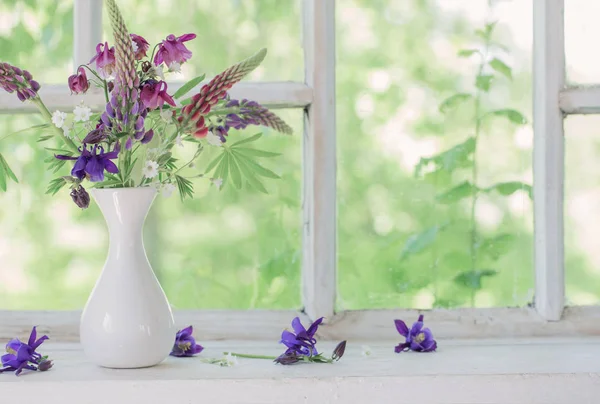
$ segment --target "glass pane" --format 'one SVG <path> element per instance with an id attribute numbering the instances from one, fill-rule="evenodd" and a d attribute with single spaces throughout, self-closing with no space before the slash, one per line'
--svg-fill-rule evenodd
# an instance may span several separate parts
<path id="1" fill-rule="evenodd" d="M 565 48 L 567 72 L 567 78 L 570 83 L 577 84 L 596 84 L 600 83 L 600 54 L 591 50 L 596 48 L 597 44 L 597 39 L 600 35 L 600 26 L 597 19 L 600 15 L 600 2 L 585 0 L 565 0 Z"/>
<path id="2" fill-rule="evenodd" d="M 532 129 L 529 124 L 521 125 L 521 115 L 531 117 L 531 1 L 497 1 L 491 10 L 484 1 L 400 1 L 337 0 L 337 55 L 339 235 L 339 309 L 516 306 L 531 301 L 533 293 L 532 236 L 533 224 L 532 205 L 528 190 L 532 180 Z M 486 20 L 499 22 L 486 35 Z M 442 114 L 437 106 L 452 95 L 462 93 L 446 102 Z M 479 72 L 480 52 L 487 54 L 483 68 Z"/>
<path id="3" fill-rule="evenodd" d="M 72 74 L 73 30 L 73 0 L 66 0 L 58 2 L 54 0 L 0 0 L 0 60 L 17 66 L 30 71 L 35 79 L 41 83 L 55 83 L 66 84 L 68 76 Z"/>
<path id="4" fill-rule="evenodd" d="M 208 77 L 214 76 L 233 64 L 248 57 L 261 48 L 266 47 L 269 52 L 263 64 L 249 75 L 248 79 L 258 81 L 295 80 L 304 81 L 304 63 L 301 36 L 301 5 L 300 0 L 130 0 L 119 3 L 130 32 L 144 36 L 152 46 L 159 42 L 171 33 L 177 36 L 187 33 L 195 33 L 197 38 L 185 44 L 194 53 L 189 62 L 183 65 L 181 75 L 175 74 L 168 78 L 173 81 L 182 81 L 206 73 Z M 112 35 L 107 15 L 105 11 L 105 36 L 111 43 Z"/>
<path id="5" fill-rule="evenodd" d="M 221 192 L 199 180 L 196 184 L 195 198 L 182 204 L 176 195 L 166 200 L 159 196 L 146 225 L 145 238 L 148 255 L 170 301 L 175 308 L 250 308 L 291 309 L 300 308 L 301 209 L 300 202 L 302 113 L 299 109 L 278 112 L 294 128 L 295 134 L 290 137 L 264 130 L 264 138 L 254 147 L 283 154 L 271 159 L 264 159 L 264 165 L 279 174 L 283 179 L 264 181 L 269 196 L 250 190 L 235 191 L 226 186 Z M 0 195 L 0 309 L 82 309 L 106 259 L 108 239 L 104 221 L 94 202 L 86 211 L 78 210 L 64 190 L 53 197 L 44 194 L 48 181 L 55 177 L 46 171 L 43 161 L 49 155 L 35 142 L 41 133 L 30 132 L 3 139 L 0 143 L 0 150 L 19 178 L 20 184 L 9 183 L 9 192 Z M 0 115 L 0 133 L 4 134 L 39 123 L 36 115 L 9 116 Z M 231 134 L 229 142 L 254 133 L 249 130 L 242 134 Z M 202 172 L 210 156 L 206 156 L 198 170 Z M 63 168 L 56 176 L 68 174 L 68 168 Z M 182 152 L 180 158 L 191 157 Z"/>
<path id="6" fill-rule="evenodd" d="M 600 251 L 597 246 L 600 235 L 600 182 L 600 164 L 598 160 L 598 153 L 600 149 L 600 116 L 592 116 L 569 116 L 565 121 L 566 156 L 565 207 L 566 296 L 568 305 L 587 305 L 600 303 Z"/>

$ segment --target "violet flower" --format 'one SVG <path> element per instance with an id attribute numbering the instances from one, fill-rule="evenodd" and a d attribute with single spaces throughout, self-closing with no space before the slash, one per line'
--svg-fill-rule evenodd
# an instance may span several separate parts
<path id="1" fill-rule="evenodd" d="M 160 44 L 157 52 L 154 58 L 154 64 L 157 66 L 164 62 L 169 67 L 175 62 L 181 64 L 190 59 L 193 53 L 182 43 L 195 39 L 196 35 L 192 33 L 176 37 L 172 33 L 164 40 Z"/>
<path id="2" fill-rule="evenodd" d="M 307 330 L 301 323 L 300 319 L 297 316 L 292 322 L 292 327 L 295 333 L 285 330 L 282 333 L 280 343 L 284 344 L 287 348 L 286 353 L 295 353 L 299 355 L 312 356 L 318 355 L 318 352 L 315 346 L 317 342 L 314 336 L 318 330 L 318 326 L 322 323 L 323 317 L 316 320 Z"/>
<path id="3" fill-rule="evenodd" d="M 163 106 L 165 102 L 173 106 L 176 106 L 175 102 L 171 96 L 167 92 L 167 83 L 163 81 L 149 80 L 144 83 L 142 88 L 140 97 L 145 108 L 152 110 Z"/>
<path id="4" fill-rule="evenodd" d="M 254 101 L 245 99 L 241 100 L 229 100 L 225 105 L 226 108 L 239 108 L 238 112 L 226 115 L 225 124 L 226 133 L 231 128 L 239 130 L 245 129 L 248 125 L 260 125 L 272 128 L 281 133 L 290 134 L 293 132 L 292 128 L 283 120 L 267 108 Z"/>
<path id="5" fill-rule="evenodd" d="M 190 357 L 203 351 L 204 348 L 199 344 L 197 344 L 195 339 L 192 335 L 193 331 L 193 327 L 191 326 L 177 332 L 175 342 L 170 355 L 177 357 Z"/>
<path id="6" fill-rule="evenodd" d="M 0 63 L 0 88 L 10 93 L 16 92 L 18 99 L 23 102 L 27 100 L 35 98 L 40 88 L 40 84 L 32 78 L 32 75 L 27 71 L 11 65 L 7 63 Z"/>
<path id="7" fill-rule="evenodd" d="M 419 315 L 418 321 L 413 324 L 410 330 L 408 328 L 405 322 L 401 320 L 394 320 L 396 328 L 400 334 L 406 338 L 405 342 L 400 344 L 395 347 L 395 352 L 398 353 L 410 350 L 418 352 L 426 352 L 435 351 L 437 348 L 437 343 L 434 339 L 431 330 L 428 328 L 424 328 L 423 315 Z"/>
<path id="8" fill-rule="evenodd" d="M 135 45 L 134 48 L 135 54 L 135 58 L 136 60 L 140 60 L 146 56 L 149 45 L 145 38 L 135 34 L 130 34 L 132 41 Z"/>
<path id="9" fill-rule="evenodd" d="M 71 92 L 76 94 L 85 93 L 89 88 L 89 82 L 84 68 L 80 67 L 77 74 L 71 75 L 68 79 L 68 84 Z"/>
<path id="10" fill-rule="evenodd" d="M 25 369 L 36 371 L 37 370 L 45 370 L 49 369 L 46 364 L 43 368 L 39 368 L 39 366 L 43 361 L 47 359 L 35 351 L 43 342 L 49 338 L 45 335 L 38 339 L 35 325 L 32 330 L 27 344 L 17 339 L 10 340 L 6 347 L 6 351 L 7 353 L 0 358 L 2 365 L 0 372 L 10 371 L 14 371 L 17 376 Z"/>
<path id="11" fill-rule="evenodd" d="M 90 60 L 89 64 L 96 62 L 96 68 L 99 73 L 106 78 L 111 75 L 116 66 L 115 49 L 114 47 L 109 48 L 108 44 L 106 41 L 104 44 L 100 43 L 96 46 L 96 55 Z"/>
<path id="12" fill-rule="evenodd" d="M 119 172 L 118 168 L 111 160 L 117 158 L 120 150 L 119 142 L 117 143 L 113 151 L 105 153 L 102 146 L 95 145 L 91 151 L 87 150 L 87 145 L 84 146 L 79 157 L 68 156 L 64 155 L 55 155 L 55 158 L 62 160 L 76 160 L 71 175 L 81 180 L 88 175 L 91 182 L 99 182 L 104 180 L 104 170 L 114 174 Z M 96 154 L 98 149 L 100 149 L 100 153 Z"/>

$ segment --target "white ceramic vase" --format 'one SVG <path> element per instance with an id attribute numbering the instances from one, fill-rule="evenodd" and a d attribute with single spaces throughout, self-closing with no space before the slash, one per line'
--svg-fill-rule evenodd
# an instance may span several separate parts
<path id="1" fill-rule="evenodd" d="M 80 327 L 80 339 L 87 357 L 100 366 L 111 368 L 137 368 L 153 366 L 161 362 L 168 356 L 175 340 L 174 320 L 169 303 L 148 261 L 144 247 L 142 232 L 145 219 L 156 194 L 156 190 L 152 188 L 123 188 L 119 189 L 95 189 L 90 192 L 101 209 L 107 223 L 110 236 L 110 243 L 108 255 L 104 268 L 90 296 L 82 315 Z"/>

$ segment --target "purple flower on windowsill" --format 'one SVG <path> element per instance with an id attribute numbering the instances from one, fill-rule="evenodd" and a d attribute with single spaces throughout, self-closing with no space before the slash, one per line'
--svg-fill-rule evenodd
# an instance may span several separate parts
<path id="1" fill-rule="evenodd" d="M 49 338 L 45 335 L 38 339 L 36 328 L 34 325 L 29 338 L 28 343 L 24 343 L 17 339 L 10 340 L 6 346 L 6 354 L 0 358 L 3 367 L 0 369 L 0 373 L 7 371 L 14 371 L 17 376 L 24 370 L 43 371 L 48 370 L 52 365 L 52 361 L 47 360 L 47 357 L 42 357 L 36 350 L 43 342 Z"/>
<path id="2" fill-rule="evenodd" d="M 437 343 L 434 339 L 431 330 L 428 328 L 424 328 L 423 315 L 419 315 L 418 321 L 414 323 L 410 329 L 409 329 L 404 321 L 400 320 L 394 320 L 396 328 L 401 335 L 405 337 L 405 342 L 400 344 L 395 347 L 395 352 L 399 353 L 404 351 L 429 352 L 437 350 Z"/>
<path id="3" fill-rule="evenodd" d="M 197 344 L 195 339 L 192 335 L 193 331 L 193 327 L 191 326 L 177 332 L 175 342 L 170 355 L 177 357 L 190 357 L 203 351 L 204 348 L 199 344 Z"/>
<path id="4" fill-rule="evenodd" d="M 286 354 L 291 353 L 296 353 L 297 355 L 312 356 L 319 355 L 315 345 L 317 342 L 314 336 L 323 320 L 323 316 L 309 326 L 308 330 L 303 326 L 299 318 L 297 316 L 292 322 L 293 333 L 287 330 L 282 331 L 280 344 L 281 343 L 287 347 Z"/>

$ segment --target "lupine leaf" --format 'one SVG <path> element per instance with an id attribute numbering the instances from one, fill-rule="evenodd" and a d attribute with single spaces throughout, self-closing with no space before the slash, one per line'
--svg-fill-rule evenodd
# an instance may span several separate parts
<path id="1" fill-rule="evenodd" d="M 178 175 L 175 175 L 175 177 L 177 185 L 180 195 L 182 202 L 186 197 L 193 198 L 193 184 L 189 180 Z"/>
<path id="2" fill-rule="evenodd" d="M 454 282 L 462 286 L 472 289 L 477 290 L 481 289 L 482 285 L 482 277 L 488 277 L 495 276 L 498 272 L 494 270 L 488 269 L 484 269 L 482 270 L 468 271 L 460 273 L 454 278 Z"/>
<path id="3" fill-rule="evenodd" d="M 500 109 L 502 110 L 497 110 L 489 112 L 488 115 L 492 115 L 506 117 L 510 121 L 514 123 L 519 125 L 523 125 L 527 123 L 527 119 L 519 112 L 515 110 L 511 109 Z"/>
<path id="4" fill-rule="evenodd" d="M 22 133 L 33 130 L 41 129 L 45 129 L 50 127 L 52 125 L 48 123 L 44 123 L 44 124 L 35 125 L 30 127 L 19 130 L 20 131 L 12 132 L 11 134 L 7 135 L 7 137 Z"/>
<path id="5" fill-rule="evenodd" d="M 231 153 L 229 156 L 230 161 L 229 162 L 229 166 L 231 178 L 234 185 L 237 190 L 241 189 L 242 185 L 241 172 L 237 162 L 237 157 L 236 159 L 235 154 Z"/>
<path id="6" fill-rule="evenodd" d="M 1 164 L 0 167 L 0 190 L 4 192 L 6 192 L 7 188 L 7 182 L 6 173 L 3 166 Z"/>
<path id="7" fill-rule="evenodd" d="M 221 189 L 223 189 L 226 185 L 229 173 L 230 158 L 230 153 L 226 152 L 221 164 L 223 166 L 220 173 L 221 175 L 217 178 L 221 178 L 223 182 Z"/>
<path id="8" fill-rule="evenodd" d="M 186 83 L 180 88 L 177 90 L 173 96 L 175 99 L 179 99 L 181 97 L 186 94 L 203 81 L 205 77 L 204 73 L 203 75 L 197 77 L 191 80 Z"/>
<path id="9" fill-rule="evenodd" d="M 476 87 L 482 90 L 483 91 L 488 92 L 490 88 L 492 82 L 494 78 L 494 76 L 490 75 L 480 75 L 476 77 L 476 84 L 475 82 Z"/>
<path id="10" fill-rule="evenodd" d="M 467 93 L 458 93 L 449 97 L 442 102 L 439 107 L 440 112 L 445 113 L 452 109 L 456 107 L 460 104 L 472 98 L 472 95 Z"/>
<path id="11" fill-rule="evenodd" d="M 496 71 L 502 74 L 507 77 L 507 78 L 512 79 L 512 69 L 502 61 L 497 58 L 493 58 L 489 63 L 490 67 L 491 67 Z"/>
<path id="12" fill-rule="evenodd" d="M 251 169 L 257 174 L 264 177 L 275 179 L 280 179 L 281 177 L 272 171 L 264 167 L 257 163 L 249 157 L 238 154 L 237 156 L 240 160 L 244 160 Z"/>
<path id="13" fill-rule="evenodd" d="M 225 153 L 225 151 L 223 151 L 223 152 L 212 160 L 207 167 L 206 166 L 205 172 L 208 173 L 215 167 L 219 164 L 224 157 Z"/>
<path id="14" fill-rule="evenodd" d="M 4 168 L 5 172 L 8 176 L 11 179 L 15 182 L 18 183 L 18 180 L 14 173 L 11 169 L 7 162 L 1 154 L 0 155 L 0 165 Z"/>
<path id="15" fill-rule="evenodd" d="M 476 53 L 479 53 L 479 50 L 475 49 L 463 49 L 459 51 L 457 55 L 460 57 L 469 57 Z"/>
<path id="16" fill-rule="evenodd" d="M 281 153 L 277 153 L 249 148 L 245 148 L 235 147 L 236 153 L 242 154 L 247 156 L 264 157 L 275 157 L 283 155 Z"/>
<path id="17" fill-rule="evenodd" d="M 502 195 L 506 196 L 511 195 L 516 192 L 520 190 L 526 191 L 528 195 L 533 201 L 533 189 L 531 185 L 516 181 L 511 182 L 497 183 L 485 189 L 486 192 L 496 191 Z"/>
<path id="18" fill-rule="evenodd" d="M 62 176 L 51 181 L 48 186 L 46 192 L 46 194 L 54 195 L 61 189 L 65 186 L 67 182 L 66 181 Z"/>
<path id="19" fill-rule="evenodd" d="M 509 251 L 515 240 L 515 236 L 507 233 L 503 233 L 498 235 L 494 237 L 485 239 L 478 244 L 477 249 L 478 256 L 485 256 L 490 258 L 494 261 L 498 259 L 504 254 Z"/>
<path id="20" fill-rule="evenodd" d="M 478 192 L 478 188 L 469 182 L 465 181 L 451 189 L 437 196 L 436 199 L 438 202 L 447 204 L 456 202 L 464 198 L 468 197 L 472 195 L 476 192 Z"/>
<path id="21" fill-rule="evenodd" d="M 240 145 L 258 140 L 262 135 L 262 133 L 258 133 L 252 136 L 238 141 L 234 143 L 229 147 L 234 148 Z"/>
<path id="22" fill-rule="evenodd" d="M 240 169 L 245 178 L 250 186 L 254 188 L 263 193 L 268 194 L 268 192 L 264 186 L 261 182 L 255 175 L 251 169 L 244 160 L 238 159 L 237 161 Z"/>
<path id="23" fill-rule="evenodd" d="M 419 233 L 413 235 L 409 237 L 404 246 L 400 254 L 400 260 L 404 260 L 409 256 L 418 253 L 426 248 L 434 242 L 436 238 L 440 231 L 447 227 L 448 223 L 433 226 Z"/>

